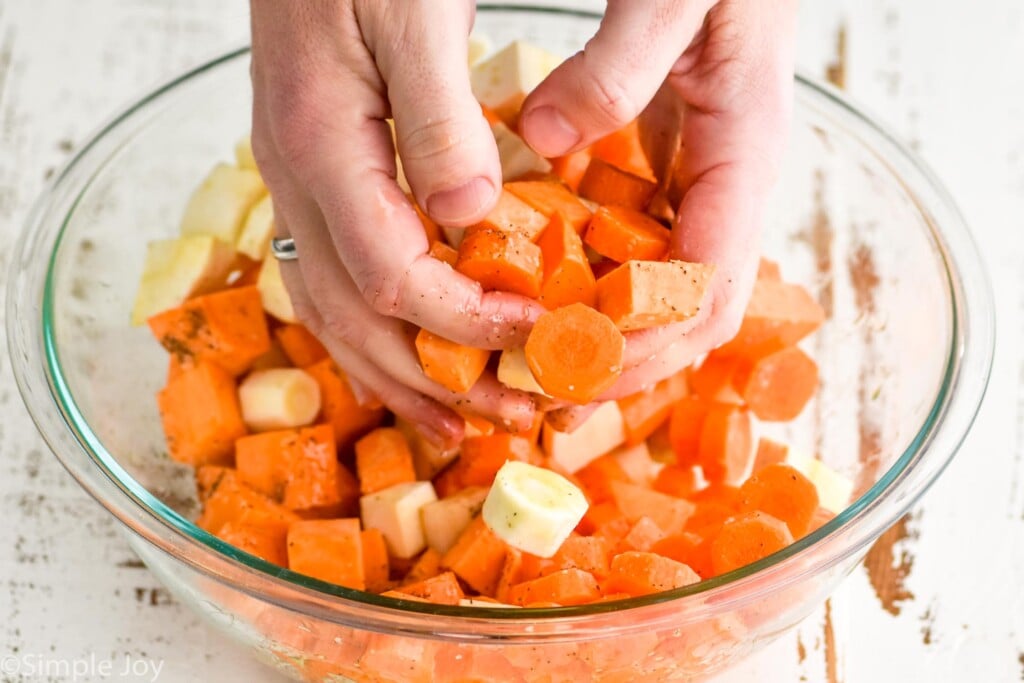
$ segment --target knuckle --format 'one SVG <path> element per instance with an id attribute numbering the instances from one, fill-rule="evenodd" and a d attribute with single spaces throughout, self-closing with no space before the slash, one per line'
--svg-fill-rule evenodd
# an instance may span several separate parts
<path id="1" fill-rule="evenodd" d="M 417 163 L 429 162 L 434 163 L 454 163 L 453 157 L 460 151 L 467 139 L 467 127 L 450 115 L 437 119 L 426 119 L 415 124 L 402 136 L 401 149 L 403 161 Z"/>
<path id="2" fill-rule="evenodd" d="M 401 283 L 383 273 L 376 272 L 367 277 L 361 288 L 361 294 L 369 306 L 378 314 L 388 316 L 397 316 L 401 309 Z"/>
<path id="3" fill-rule="evenodd" d="M 617 127 L 624 126 L 637 117 L 640 113 L 640 109 L 626 84 L 626 76 L 605 65 L 598 69 L 588 67 L 583 70 L 584 76 L 584 87 L 591 95 L 602 124 Z"/>
<path id="4" fill-rule="evenodd" d="M 367 339 L 366 325 L 361 324 L 351 317 L 340 311 L 333 311 L 323 314 L 322 333 L 341 340 L 351 347 L 357 349 L 363 348 Z"/>

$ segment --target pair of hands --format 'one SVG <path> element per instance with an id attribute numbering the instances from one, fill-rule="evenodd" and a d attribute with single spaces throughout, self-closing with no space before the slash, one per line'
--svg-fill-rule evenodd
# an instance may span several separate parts
<path id="1" fill-rule="evenodd" d="M 455 409 L 476 413 L 518 429 L 530 427 L 536 407 L 529 395 L 508 389 L 487 372 L 465 396 L 431 382 L 420 370 L 409 322 L 462 344 L 491 349 L 521 346 L 543 308 L 535 302 L 508 293 L 490 292 L 432 257 L 418 217 L 396 181 L 395 147 L 387 120 L 393 116 L 398 153 L 416 201 L 439 224 L 468 227 L 484 218 L 501 192 L 501 170 L 493 136 L 471 92 L 466 64 L 467 40 L 476 11 L 473 0 L 252 0 L 253 150 L 273 198 L 277 233 L 294 238 L 300 259 L 282 264 L 282 274 L 298 315 L 345 370 L 359 395 L 378 399 L 437 444 L 450 446 L 462 439 L 464 422 Z M 656 174 L 671 174 L 680 193 L 670 257 L 718 266 L 700 316 L 693 321 L 629 334 L 624 374 L 604 398 L 626 396 L 668 376 L 735 335 L 756 276 L 761 215 L 784 149 L 791 99 L 796 0 L 610 0 L 600 28 L 584 49 L 558 68 L 525 100 L 519 131 L 537 152 L 549 158 L 580 149 L 640 116 L 642 136 Z"/>

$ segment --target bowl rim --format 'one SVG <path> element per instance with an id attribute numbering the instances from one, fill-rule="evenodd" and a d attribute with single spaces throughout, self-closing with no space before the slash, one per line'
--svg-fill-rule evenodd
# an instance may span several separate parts
<path id="1" fill-rule="evenodd" d="M 994 323 L 991 287 L 968 228 L 947 191 L 915 153 L 840 92 L 803 75 L 797 75 L 798 98 L 811 99 L 858 126 L 857 130 L 874 143 L 864 147 L 897 169 L 891 169 L 928 222 L 932 239 L 945 266 L 951 309 L 951 339 L 940 388 L 924 422 L 902 454 L 867 492 L 824 526 L 777 553 L 735 571 L 690 586 L 626 600 L 573 607 L 505 609 L 437 605 L 384 597 L 327 583 L 284 569 L 238 550 L 196 526 L 146 490 L 127 473 L 87 425 L 63 377 L 51 319 L 54 308 L 54 267 L 67 224 L 102 164 L 92 169 L 56 228 L 44 229 L 53 198 L 68 188 L 104 142 L 143 113 L 178 93 L 178 88 L 247 56 L 250 48 L 242 46 L 178 76 L 121 111 L 95 133 L 52 179 L 25 221 L 20 252 L 8 275 L 7 330 L 17 384 L 34 422 L 50 448 L 79 484 L 139 537 L 209 577 L 264 600 L 343 623 L 346 614 L 360 613 L 359 628 L 374 628 L 366 619 L 385 621 L 398 615 L 456 617 L 458 622 L 556 622 L 661 605 L 687 599 L 720 608 L 726 601 L 747 600 L 759 591 L 774 590 L 832 566 L 858 552 L 909 509 L 946 467 L 965 437 L 981 405 L 993 361 Z M 578 9 L 480 3 L 478 11 L 540 12 L 597 19 L 599 14 Z M 800 560 L 808 560 L 808 550 L 835 542 L 841 530 L 845 539 L 834 554 L 825 553 L 786 575 Z M 49 252 L 42 283 L 27 276 L 41 248 Z M 436 636 L 429 624 L 424 628 L 408 624 L 407 629 Z M 464 636 L 471 632 L 451 623 L 445 627 Z"/>

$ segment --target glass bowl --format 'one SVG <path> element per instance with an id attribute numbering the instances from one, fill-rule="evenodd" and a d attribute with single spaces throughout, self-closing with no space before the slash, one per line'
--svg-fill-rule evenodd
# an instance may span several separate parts
<path id="1" fill-rule="evenodd" d="M 880 533 L 900 517 L 938 476 L 959 447 L 982 399 L 992 360 L 993 306 L 984 271 L 965 224 L 944 190 L 914 155 L 868 117 L 826 86 L 798 78 L 795 124 L 787 165 L 770 212 L 764 251 L 781 263 L 785 277 L 811 287 L 828 312 L 828 321 L 808 346 L 822 368 L 822 390 L 797 422 L 769 431 L 820 457 L 856 482 L 856 501 L 827 525 L 777 554 L 724 576 L 666 593 L 595 606 L 506 610 L 410 603 L 349 590 L 298 575 L 235 550 L 192 524 L 197 507 L 190 471 L 166 458 L 154 395 L 163 381 L 167 357 L 145 330 L 127 324 L 147 241 L 174 235 L 187 197 L 211 165 L 248 129 L 250 93 L 247 50 L 239 50 L 186 74 L 133 105 L 97 134 L 53 181 L 30 215 L 10 271 L 7 316 L 11 352 L 19 388 L 47 444 L 81 485 L 119 520 L 133 548 L 174 595 L 281 671 L 306 680 L 600 680 L 702 678 L 730 665 L 800 621 L 829 594 Z M 594 32 L 598 16 L 565 9 L 480 7 L 476 28 L 499 46 L 512 39 L 525 39 L 568 56 Z"/>

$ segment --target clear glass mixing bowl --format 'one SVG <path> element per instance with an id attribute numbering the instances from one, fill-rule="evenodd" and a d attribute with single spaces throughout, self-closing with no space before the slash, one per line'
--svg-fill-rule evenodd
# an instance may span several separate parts
<path id="1" fill-rule="evenodd" d="M 239 50 L 185 75 L 135 104 L 98 133 L 54 180 L 31 214 L 11 267 L 7 316 L 12 357 L 20 389 L 44 438 L 69 472 L 120 521 L 135 551 L 178 598 L 282 671 L 308 680 L 602 680 L 699 678 L 724 668 L 794 625 L 825 598 L 876 538 L 914 503 L 955 454 L 976 413 L 988 379 L 993 343 L 993 310 L 986 278 L 967 228 L 944 190 L 911 152 L 831 89 L 800 78 L 792 144 L 785 172 L 770 213 L 764 252 L 782 263 L 784 274 L 816 291 L 830 317 L 809 347 L 822 367 L 822 391 L 800 419 L 779 434 L 856 480 L 856 502 L 818 531 L 755 565 L 683 589 L 622 602 L 558 609 L 492 610 L 401 602 L 321 583 L 238 552 L 192 524 L 196 501 L 189 471 L 166 458 L 154 397 L 163 379 L 167 359 L 145 329 L 131 328 L 127 320 L 148 240 L 174 235 L 187 197 L 211 164 L 230 153 L 231 145 L 249 126 L 248 52 Z M 480 7 L 476 27 L 499 45 L 522 38 L 568 56 L 596 29 L 597 16 L 568 10 Z"/>

